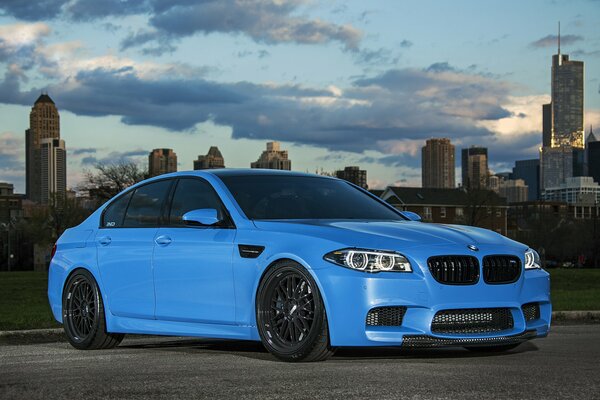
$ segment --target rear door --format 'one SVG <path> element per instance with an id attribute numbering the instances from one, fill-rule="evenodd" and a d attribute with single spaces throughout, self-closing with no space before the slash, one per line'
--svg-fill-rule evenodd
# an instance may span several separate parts
<path id="1" fill-rule="evenodd" d="M 108 299 L 108 307 L 111 313 L 118 316 L 150 319 L 154 319 L 155 303 L 152 264 L 152 254 L 155 244 L 154 240 L 160 224 L 166 201 L 173 180 L 168 179 L 154 182 L 141 186 L 127 193 L 107 207 L 102 219 L 102 227 L 96 235 L 98 260 L 104 288 Z"/>
<path id="2" fill-rule="evenodd" d="M 174 192 L 167 226 L 158 229 L 153 259 L 156 297 L 156 319 L 166 320 L 226 324 L 233 324 L 235 320 L 235 303 L 232 260 L 234 248 L 235 229 L 217 194 L 210 184 L 202 178 L 180 178 Z M 190 210 L 212 208 L 228 221 L 218 226 L 190 226 L 183 223 L 182 216 Z"/>

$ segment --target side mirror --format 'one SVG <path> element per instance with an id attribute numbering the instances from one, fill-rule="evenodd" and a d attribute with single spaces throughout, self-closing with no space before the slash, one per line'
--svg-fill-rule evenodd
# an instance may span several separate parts
<path id="1" fill-rule="evenodd" d="M 192 210 L 186 213 L 182 216 L 182 220 L 187 224 L 191 225 L 198 224 L 206 226 L 214 225 L 222 221 L 219 219 L 217 209 L 195 209 L 197 210 Z"/>
<path id="2" fill-rule="evenodd" d="M 416 213 L 409 211 L 401 211 L 402 214 L 411 221 L 415 221 L 418 222 L 422 220 L 421 216 Z"/>

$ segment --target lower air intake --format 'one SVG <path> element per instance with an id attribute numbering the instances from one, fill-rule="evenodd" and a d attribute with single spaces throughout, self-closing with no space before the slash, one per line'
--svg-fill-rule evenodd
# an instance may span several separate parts
<path id="1" fill-rule="evenodd" d="M 368 314 L 366 320 L 366 326 L 401 326 L 402 324 L 403 318 L 406 311 L 406 307 L 402 306 L 391 306 L 389 307 L 379 307 L 371 309 Z"/>
<path id="2" fill-rule="evenodd" d="M 529 303 L 522 305 L 522 310 L 524 317 L 526 321 L 531 321 L 536 320 L 540 318 L 540 308 L 538 303 Z"/>
<path id="3" fill-rule="evenodd" d="M 484 333 L 505 331 L 513 328 L 514 323 L 511 311 L 507 308 L 481 308 L 479 309 L 469 309 L 447 310 L 440 311 L 434 316 L 431 327 L 432 333 L 451 334 L 463 334 Z"/>

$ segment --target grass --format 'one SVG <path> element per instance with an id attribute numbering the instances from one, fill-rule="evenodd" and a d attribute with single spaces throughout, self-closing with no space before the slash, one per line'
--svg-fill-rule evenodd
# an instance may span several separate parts
<path id="1" fill-rule="evenodd" d="M 553 305 L 553 309 L 557 311 L 584 310 L 600 310 L 600 269 L 550 269 L 551 279 L 551 294 Z"/>
<path id="2" fill-rule="evenodd" d="M 2 272 L 0 275 L 0 330 L 15 330 L 45 328 L 54 328 L 60 326 L 53 318 L 48 301 L 47 294 L 47 273 L 41 272 Z"/>
<path id="3" fill-rule="evenodd" d="M 42 272 L 2 272 L 0 276 L 0 330 L 16 330 L 60 327 L 53 317 L 47 299 L 47 274 Z M 557 311 L 580 310 L 600 310 L 600 269 L 550 269 L 551 279 L 553 308 Z"/>

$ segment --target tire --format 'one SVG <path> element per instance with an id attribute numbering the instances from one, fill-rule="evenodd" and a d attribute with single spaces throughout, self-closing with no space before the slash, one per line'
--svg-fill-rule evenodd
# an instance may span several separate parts
<path id="1" fill-rule="evenodd" d="M 308 271 L 298 263 L 286 260 L 278 262 L 265 274 L 258 289 L 256 303 L 256 312 L 257 328 L 263 344 L 268 351 L 280 360 L 294 362 L 302 362 L 322 361 L 331 356 L 334 352 L 329 343 L 329 337 L 327 317 L 321 296 L 316 283 Z"/>
<path id="2" fill-rule="evenodd" d="M 466 349 L 473 352 L 479 352 L 483 353 L 488 352 L 492 352 L 496 353 L 509 351 L 519 346 L 522 343 L 515 343 L 511 344 L 491 346 L 469 346 L 464 348 Z"/>
<path id="3" fill-rule="evenodd" d="M 124 334 L 107 333 L 106 326 L 104 308 L 99 288 L 91 273 L 83 269 L 78 269 L 68 279 L 63 292 L 62 310 L 64 331 L 70 344 L 77 349 L 84 350 L 107 349 L 116 347 L 124 338 Z"/>

